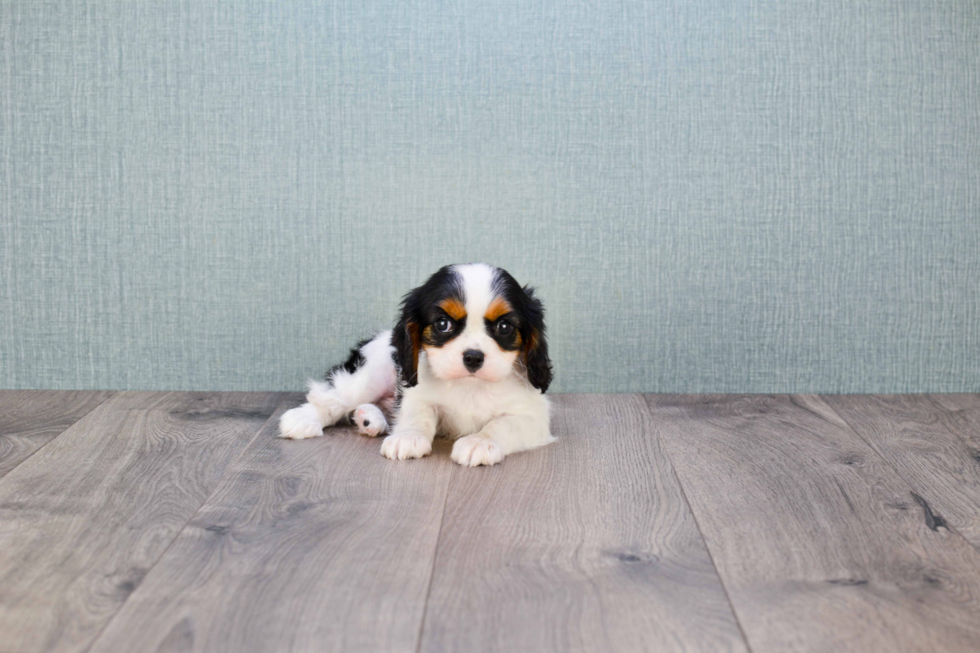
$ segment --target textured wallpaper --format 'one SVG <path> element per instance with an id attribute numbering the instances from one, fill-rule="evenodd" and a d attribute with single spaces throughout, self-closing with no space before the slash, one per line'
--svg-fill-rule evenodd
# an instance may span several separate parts
<path id="1" fill-rule="evenodd" d="M 295 389 L 339 359 L 362 336 L 393 323 L 399 296 L 445 262 L 488 261 L 537 287 L 547 306 L 557 391 L 980 391 L 980 4 L 974 1 L 842 1 L 752 0 L 648 2 L 209 1 L 173 2 L 3 0 L 0 11 L 0 388 Z"/>

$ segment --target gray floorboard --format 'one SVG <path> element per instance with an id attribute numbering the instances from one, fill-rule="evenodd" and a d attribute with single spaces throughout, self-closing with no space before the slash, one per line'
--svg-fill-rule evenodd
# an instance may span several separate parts
<path id="1" fill-rule="evenodd" d="M 823 397 L 848 424 L 903 476 L 921 498 L 922 510 L 931 510 L 936 520 L 947 523 L 980 550 L 980 404 L 976 395 L 942 396 L 933 397 L 922 395 L 850 395 Z"/>
<path id="2" fill-rule="evenodd" d="M 751 647 L 756 652 L 805 650 L 974 651 L 980 649 L 980 555 L 965 539 L 945 528 L 932 528 L 912 496 L 914 488 L 816 396 L 649 396 L 648 400 L 656 429 L 661 435 Z"/>
<path id="3" fill-rule="evenodd" d="M 247 394 L 147 393 L 121 392 L 104 402 L 0 480 L 0 651 L 84 651 L 215 487 L 226 466 L 242 452 L 279 401 L 279 395 L 268 393 Z"/>
<path id="4" fill-rule="evenodd" d="M 111 396 L 112 392 L 98 391 L 14 390 L 0 390 L 0 478 L 5 475 L 47 443 Z"/>
<path id="5" fill-rule="evenodd" d="M 0 391 L 0 651 L 270 651 L 719 650 L 788 651 L 980 651 L 980 510 L 980 395 L 944 395 L 890 397 L 554 395 L 555 445 L 509 457 L 494 468 L 463 469 L 450 462 L 445 441 L 425 460 L 393 462 L 379 456 L 379 442 L 336 427 L 323 437 L 298 442 L 276 439 L 277 417 L 301 398 L 279 393 L 79 393 Z"/>
<path id="6" fill-rule="evenodd" d="M 157 651 L 412 651 L 417 644 L 452 466 L 445 445 L 427 459 L 393 462 L 380 456 L 380 440 L 359 436 L 350 428 L 330 428 L 324 437 L 291 442 L 275 437 L 277 420 L 271 420 L 106 630 L 92 652 Z"/>

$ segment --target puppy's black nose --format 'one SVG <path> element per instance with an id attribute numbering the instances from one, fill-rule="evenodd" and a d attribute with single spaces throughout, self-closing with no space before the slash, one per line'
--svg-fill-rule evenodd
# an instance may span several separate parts
<path id="1" fill-rule="evenodd" d="M 464 365 L 468 371 L 475 372 L 482 366 L 485 357 L 483 352 L 478 350 L 471 349 L 465 351 L 463 354 L 463 359 Z"/>

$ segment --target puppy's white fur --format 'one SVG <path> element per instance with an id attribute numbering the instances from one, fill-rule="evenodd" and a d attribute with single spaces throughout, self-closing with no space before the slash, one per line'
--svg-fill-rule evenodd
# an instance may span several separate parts
<path id="1" fill-rule="evenodd" d="M 455 266 L 453 270 L 463 287 L 468 318 L 463 332 L 441 347 L 426 347 L 419 355 L 416 386 L 403 387 L 391 435 L 384 440 L 380 453 L 393 460 L 420 458 L 429 454 L 436 434 L 455 439 L 451 459 L 464 466 L 493 465 L 512 453 L 542 446 L 554 441 L 549 428 L 549 402 L 543 393 L 529 383 L 518 360 L 517 352 L 502 350 L 487 332 L 483 318 L 494 299 L 495 269 L 484 264 Z M 393 359 L 392 331 L 383 331 L 359 350 L 365 362 L 352 373 L 342 369 L 335 371 L 327 382 L 310 381 L 307 403 L 284 413 L 280 422 L 280 437 L 299 439 L 322 435 L 324 427 L 334 424 L 353 411 L 352 419 L 362 433 L 376 437 L 388 427 L 384 412 L 391 413 L 399 375 Z M 473 374 L 463 365 L 463 351 L 478 349 L 486 355 L 483 365 Z"/>

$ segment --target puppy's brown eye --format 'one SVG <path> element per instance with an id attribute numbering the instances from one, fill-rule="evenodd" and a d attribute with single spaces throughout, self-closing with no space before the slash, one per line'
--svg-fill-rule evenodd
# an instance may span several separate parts
<path id="1" fill-rule="evenodd" d="M 502 336 L 509 336 L 513 331 L 513 325 L 505 321 L 501 321 L 496 324 L 495 330 L 497 335 Z"/>
<path id="2" fill-rule="evenodd" d="M 454 327 L 453 323 L 449 319 L 445 318 L 441 318 L 436 321 L 434 325 L 436 329 L 439 333 L 446 334 L 453 332 Z"/>

